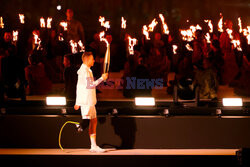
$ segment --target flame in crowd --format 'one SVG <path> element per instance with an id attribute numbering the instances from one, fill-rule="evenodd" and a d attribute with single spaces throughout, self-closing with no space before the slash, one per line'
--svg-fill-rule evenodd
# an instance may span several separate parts
<path id="1" fill-rule="evenodd" d="M 60 23 L 60 27 L 61 25 L 64 29 L 64 31 L 67 31 L 67 22 L 63 21 L 61 22 Z"/>
<path id="2" fill-rule="evenodd" d="M 3 18 L 1 16 L 0 19 L 0 28 L 4 28 Z"/>
<path id="3" fill-rule="evenodd" d="M 242 51 L 241 44 L 240 45 L 240 40 L 232 40 L 231 43 L 233 44 L 234 48 L 235 48 L 239 51 Z"/>
<path id="4" fill-rule="evenodd" d="M 204 20 L 204 22 L 208 23 L 209 29 L 210 27 L 209 32 L 212 33 L 213 33 L 213 25 L 211 20 Z"/>
<path id="5" fill-rule="evenodd" d="M 242 31 L 242 22 L 240 16 L 238 19 L 239 32 L 240 33 L 242 33 L 243 29 Z"/>
<path id="6" fill-rule="evenodd" d="M 129 45 L 129 53 L 130 55 L 134 55 L 134 47 L 137 43 L 137 39 L 136 38 L 132 38 L 129 36 L 128 35 Z"/>
<path id="7" fill-rule="evenodd" d="M 77 43 L 72 40 L 70 40 L 70 43 L 69 41 L 71 48 L 71 50 L 73 54 L 77 53 Z"/>
<path id="8" fill-rule="evenodd" d="M 80 51 L 81 52 L 85 52 L 85 47 L 80 39 L 78 42 L 78 44 L 80 48 L 79 52 Z"/>
<path id="9" fill-rule="evenodd" d="M 182 38 L 184 41 L 188 41 L 189 42 L 194 40 L 196 30 L 202 30 L 201 26 L 197 24 L 196 26 L 191 25 L 190 28 L 191 29 L 184 30 L 180 30 L 181 36 L 182 34 Z"/>
<path id="10" fill-rule="evenodd" d="M 121 27 L 122 29 L 126 29 L 126 21 L 123 16 L 121 19 Z"/>
<path id="11" fill-rule="evenodd" d="M 40 19 L 40 26 L 41 28 L 45 28 L 45 20 L 42 16 Z"/>
<path id="12" fill-rule="evenodd" d="M 192 47 L 188 44 L 186 44 L 186 47 L 188 51 L 193 51 Z"/>
<path id="13" fill-rule="evenodd" d="M 60 41 L 64 41 L 63 34 L 61 32 L 58 37 L 59 42 Z"/>
<path id="14" fill-rule="evenodd" d="M 48 17 L 47 20 L 47 28 L 49 28 L 50 30 L 51 26 L 52 18 L 50 17 Z"/>
<path id="15" fill-rule="evenodd" d="M 13 42 L 16 42 L 18 39 L 18 31 L 13 31 L 12 34 L 13 38 Z"/>
<path id="16" fill-rule="evenodd" d="M 105 21 L 105 18 L 101 16 L 99 16 L 99 21 L 101 24 L 101 26 L 106 28 L 106 32 L 109 27 L 110 29 L 110 25 L 109 21 Z"/>
<path id="17" fill-rule="evenodd" d="M 165 23 L 165 19 L 163 15 L 161 14 L 159 14 L 160 20 L 161 18 L 163 28 L 164 34 L 168 34 L 167 35 L 169 34 L 169 30 L 167 24 Z"/>
<path id="18" fill-rule="evenodd" d="M 218 23 L 218 30 L 219 32 L 223 32 L 223 17 L 221 13 L 220 14 L 221 17 Z"/>
<path id="19" fill-rule="evenodd" d="M 226 30 L 228 34 L 230 39 L 233 40 L 232 32 L 234 32 L 230 29 L 226 29 Z"/>
<path id="20" fill-rule="evenodd" d="M 207 43 L 211 43 L 210 37 L 211 38 L 209 33 L 206 33 L 205 37 L 207 41 Z"/>
<path id="21" fill-rule="evenodd" d="M 146 25 L 144 25 L 143 28 L 143 34 L 145 35 L 146 39 L 146 40 L 150 40 L 149 35 L 148 29 Z"/>
<path id="22" fill-rule="evenodd" d="M 173 53 L 176 54 L 177 54 L 177 52 L 178 46 L 176 45 L 172 45 L 173 49 Z"/>
<path id="23" fill-rule="evenodd" d="M 35 33 L 33 33 L 34 41 L 35 44 L 40 46 L 41 42 L 41 40 L 37 34 Z"/>
<path id="24" fill-rule="evenodd" d="M 109 43 L 105 37 L 104 39 L 105 33 L 103 30 L 101 33 L 100 31 L 99 38 L 100 36 L 100 41 L 104 41 L 106 44 L 108 48 Z"/>
<path id="25" fill-rule="evenodd" d="M 150 24 L 149 23 L 148 30 L 149 32 L 153 32 L 155 27 L 158 23 L 155 18 Z"/>
<path id="26" fill-rule="evenodd" d="M 24 17 L 25 19 L 24 14 L 19 14 L 20 23 L 23 24 L 25 23 L 24 19 Z"/>
<path id="27" fill-rule="evenodd" d="M 243 35 L 247 38 L 248 44 L 249 46 L 250 44 L 250 26 L 246 26 L 248 27 L 245 29 L 243 29 Z"/>

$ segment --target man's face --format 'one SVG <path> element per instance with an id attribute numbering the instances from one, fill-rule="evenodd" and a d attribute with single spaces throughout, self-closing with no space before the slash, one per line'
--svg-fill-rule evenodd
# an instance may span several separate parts
<path id="1" fill-rule="evenodd" d="M 91 67 L 94 65 L 95 61 L 93 55 L 91 55 L 88 60 L 88 66 Z"/>

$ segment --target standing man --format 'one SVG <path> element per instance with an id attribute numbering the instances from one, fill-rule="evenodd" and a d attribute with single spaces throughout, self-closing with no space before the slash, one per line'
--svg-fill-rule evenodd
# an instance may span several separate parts
<path id="1" fill-rule="evenodd" d="M 90 152 L 105 152 L 105 150 L 96 145 L 96 129 L 97 123 L 96 110 L 95 105 L 97 101 L 96 98 L 96 91 L 95 87 L 99 84 L 104 80 L 108 79 L 108 73 L 102 74 L 102 77 L 95 81 L 94 80 L 92 72 L 93 71 L 89 68 L 93 66 L 95 61 L 92 53 L 90 52 L 86 52 L 82 55 L 82 59 L 83 63 L 77 73 L 78 74 L 78 78 L 76 94 L 76 102 L 74 107 L 75 111 L 81 108 L 82 122 L 82 126 L 83 126 L 89 123 L 89 134 L 90 138 L 91 146 Z"/>
<path id="2" fill-rule="evenodd" d="M 83 26 L 82 26 L 81 22 L 73 18 L 74 14 L 74 13 L 72 9 L 67 9 L 66 14 L 67 18 L 66 22 L 67 20 L 67 41 L 73 40 L 74 42 L 78 42 L 80 39 L 84 45 L 85 43 L 85 39 Z"/>

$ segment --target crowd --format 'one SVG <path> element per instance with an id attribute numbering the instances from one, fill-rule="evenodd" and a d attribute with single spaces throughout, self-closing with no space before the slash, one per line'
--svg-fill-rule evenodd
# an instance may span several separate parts
<path id="1" fill-rule="evenodd" d="M 203 98 L 216 99 L 217 95 L 218 85 L 228 85 L 234 88 L 236 94 L 243 96 L 250 96 L 250 89 L 249 46 L 245 37 L 241 34 L 233 30 L 232 35 L 234 39 L 238 39 L 241 43 L 242 50 L 238 50 L 234 48 L 229 35 L 226 29 L 233 29 L 232 21 L 226 20 L 224 26 L 224 31 L 221 33 L 217 32 L 211 33 L 211 41 L 209 44 L 204 36 L 206 34 L 201 30 L 196 30 L 194 40 L 188 42 L 181 39 L 175 39 L 177 35 L 169 34 L 163 34 L 160 30 L 150 34 L 151 40 L 147 40 L 143 34 L 134 48 L 134 54 L 130 56 L 128 48 L 129 43 L 128 38 L 128 34 L 124 31 L 119 39 L 113 39 L 112 33 L 108 31 L 105 37 L 110 44 L 111 59 L 110 68 L 110 72 L 116 72 L 123 71 L 123 93 L 124 97 L 134 97 L 140 95 L 150 95 L 153 87 L 146 89 L 134 88 L 136 89 L 126 89 L 126 77 L 135 77 L 138 79 L 148 78 L 149 79 L 163 79 L 163 86 L 167 86 L 167 92 L 171 94 L 173 91 L 173 86 L 177 85 L 181 88 L 186 87 L 193 89 L 199 85 L 200 97 Z M 12 31 L 4 30 L 0 45 L 0 99 L 3 104 L 5 97 L 20 97 L 23 101 L 27 95 L 46 95 L 51 93 L 53 83 L 57 83 L 64 82 L 65 86 L 64 94 L 69 98 L 74 99 L 77 79 L 76 72 L 81 64 L 81 57 L 82 51 L 72 54 L 70 41 L 82 41 L 86 51 L 91 51 L 95 58 L 95 65 L 93 68 L 94 77 L 98 78 L 101 76 L 103 67 L 104 57 L 106 50 L 106 43 L 101 41 L 98 33 L 93 34 L 93 41 L 88 44 L 85 40 L 84 29 L 80 21 L 74 19 L 74 14 L 72 9 L 68 9 L 66 13 L 68 26 L 68 30 L 64 31 L 62 27 L 48 30 L 35 29 L 26 40 L 20 40 L 17 42 L 13 42 Z M 173 51 L 173 44 L 179 46 L 175 54 Z M 40 37 L 40 41 L 34 38 L 35 34 Z M 186 47 L 187 43 L 193 49 L 191 50 Z M 168 77 L 170 73 L 174 74 L 173 78 Z M 65 39 L 61 41 L 58 36 Z M 22 33 L 18 38 L 22 39 Z"/>

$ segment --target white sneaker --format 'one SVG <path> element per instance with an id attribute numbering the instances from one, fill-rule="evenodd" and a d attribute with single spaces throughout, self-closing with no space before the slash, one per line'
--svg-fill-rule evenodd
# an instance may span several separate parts
<path id="1" fill-rule="evenodd" d="M 99 147 L 100 146 L 96 146 L 92 147 L 91 145 L 91 149 L 89 151 L 93 153 L 102 153 L 106 152 L 106 150 Z"/>

